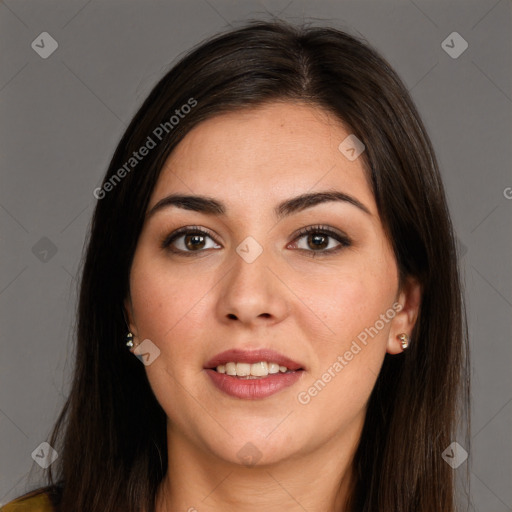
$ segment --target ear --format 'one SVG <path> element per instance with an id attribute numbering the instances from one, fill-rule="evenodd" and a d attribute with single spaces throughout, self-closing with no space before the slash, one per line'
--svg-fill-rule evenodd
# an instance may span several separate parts
<path id="1" fill-rule="evenodd" d="M 422 291 L 421 286 L 416 278 L 408 277 L 398 293 L 395 305 L 393 306 L 397 313 L 391 322 L 387 347 L 387 352 L 391 354 L 398 354 L 404 350 L 398 337 L 401 333 L 405 333 L 410 337 L 418 317 L 420 308 Z"/>
<path id="2" fill-rule="evenodd" d="M 123 304 L 126 322 L 129 330 L 133 335 L 134 339 L 134 347 L 129 348 L 132 353 L 136 345 L 136 340 L 138 333 L 134 320 L 133 309 L 133 305 L 129 296 L 125 299 Z"/>

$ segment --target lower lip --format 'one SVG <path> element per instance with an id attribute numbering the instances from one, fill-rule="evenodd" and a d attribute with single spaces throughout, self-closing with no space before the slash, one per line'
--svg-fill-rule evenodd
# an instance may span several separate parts
<path id="1" fill-rule="evenodd" d="M 236 398 L 247 399 L 261 399 L 272 395 L 294 384 L 304 374 L 303 370 L 299 370 L 288 373 L 283 373 L 269 374 L 268 376 L 255 379 L 242 379 L 225 374 L 218 373 L 217 371 L 210 369 L 205 369 L 207 373 L 216 387 L 225 393 Z"/>

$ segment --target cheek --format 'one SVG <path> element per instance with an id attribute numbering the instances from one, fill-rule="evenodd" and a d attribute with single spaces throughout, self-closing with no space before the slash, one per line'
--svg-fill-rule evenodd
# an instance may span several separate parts
<path id="1" fill-rule="evenodd" d="M 326 341 L 331 348 L 325 350 L 332 353 L 333 343 L 339 351 L 363 330 L 373 325 L 386 310 L 392 306 L 397 291 L 397 269 L 392 255 L 388 253 L 361 252 L 348 253 L 342 264 L 332 269 L 323 269 L 305 280 L 302 274 L 295 278 L 294 288 L 301 299 L 297 304 L 303 310 L 295 317 L 302 322 L 303 332 L 311 332 L 314 325 L 317 335 L 311 340 Z"/>
<path id="2" fill-rule="evenodd" d="M 187 389 L 191 389 L 190 380 L 199 370 L 198 347 L 197 343 L 206 336 L 204 332 L 206 315 L 202 298 L 212 284 L 190 273 L 178 272 L 155 255 L 141 250 L 134 259 L 130 279 L 130 290 L 139 341 L 148 339 L 157 346 L 160 351 L 159 356 L 146 369 L 148 379 L 157 399 L 169 416 L 174 420 L 176 412 L 186 407 L 188 394 L 183 392 L 183 385 Z"/>
<path id="3" fill-rule="evenodd" d="M 149 251 L 141 250 L 140 254 L 136 254 L 131 270 L 130 289 L 136 324 L 140 340 L 148 338 L 158 346 L 168 363 L 176 361 L 179 354 L 181 362 L 191 360 L 194 353 L 190 348 L 207 333 L 208 315 L 207 311 L 209 292 L 216 285 L 212 273 L 199 275 L 192 267 L 185 266 L 177 272 L 164 257 L 157 257 Z"/>
<path id="4" fill-rule="evenodd" d="M 316 389 L 312 390 L 317 406 L 340 407 L 340 414 L 350 403 L 356 409 L 364 404 L 373 387 L 385 354 L 391 321 L 394 316 L 393 304 L 396 296 L 397 284 L 397 270 L 392 254 L 382 253 L 376 256 L 370 254 L 366 257 L 347 258 L 347 265 L 329 278 L 317 280 L 308 288 L 301 290 L 309 299 L 297 318 L 301 319 L 301 329 L 309 334 L 308 338 L 313 346 L 316 357 L 307 386 L 311 386 L 320 379 Z"/>
<path id="5" fill-rule="evenodd" d="M 378 289 L 372 280 L 363 276 L 347 275 L 345 279 L 330 281 L 329 287 L 315 288 L 314 293 L 310 292 L 308 306 L 303 308 L 297 318 L 300 323 L 300 330 L 305 333 L 314 350 L 315 358 L 312 376 L 317 378 L 324 373 L 336 362 L 338 357 L 347 354 L 343 376 L 337 380 L 347 379 L 360 388 L 360 380 L 362 376 L 371 377 L 371 372 L 361 372 L 361 367 L 372 368 L 377 372 L 385 352 L 389 326 L 386 322 L 377 332 L 371 330 L 382 314 L 392 306 L 394 294 L 389 290 Z"/>

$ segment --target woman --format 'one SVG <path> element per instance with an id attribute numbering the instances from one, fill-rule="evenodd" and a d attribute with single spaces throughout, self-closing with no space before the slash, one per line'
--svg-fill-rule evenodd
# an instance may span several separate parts
<path id="1" fill-rule="evenodd" d="M 429 138 L 408 92 L 389 64 L 368 45 L 337 29 L 294 27 L 283 22 L 253 22 L 200 44 L 160 80 L 135 116 L 119 144 L 101 187 L 93 191 L 97 201 L 82 276 L 78 313 L 77 359 L 72 389 L 49 442 L 60 455 L 48 469 L 48 485 L 31 494 L 47 501 L 42 509 L 80 512 L 265 510 L 450 512 L 455 510 L 453 471 L 441 454 L 456 438 L 458 420 L 468 421 L 469 372 L 466 327 L 453 231 L 438 167 Z"/>

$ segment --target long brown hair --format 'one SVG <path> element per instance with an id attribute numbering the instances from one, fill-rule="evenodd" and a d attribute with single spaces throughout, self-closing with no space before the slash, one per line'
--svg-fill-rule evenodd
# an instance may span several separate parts
<path id="1" fill-rule="evenodd" d="M 78 312 L 76 360 L 71 391 L 48 442 L 61 454 L 47 472 L 47 490 L 63 512 L 154 511 L 156 491 L 167 469 L 166 416 L 152 392 L 142 364 L 127 350 L 124 341 L 127 330 L 122 305 L 127 294 L 130 269 L 148 202 L 166 158 L 195 125 L 215 115 L 278 100 L 300 101 L 331 111 L 367 146 L 362 156 L 383 225 L 393 247 L 401 278 L 414 275 L 422 284 L 422 304 L 409 347 L 404 353 L 393 356 L 387 354 L 368 404 L 366 420 L 353 463 L 355 482 L 345 510 L 357 512 L 452 512 L 456 509 L 454 471 L 442 458 L 443 451 L 458 437 L 457 427 L 467 426 L 468 438 L 461 443 L 469 452 L 469 356 L 466 321 L 454 235 L 437 161 L 429 137 L 406 88 L 390 65 L 364 41 L 335 28 L 291 25 L 281 21 L 253 21 L 203 42 L 183 58 L 159 81 L 132 120 L 115 151 L 101 188 L 94 192 L 98 199 L 90 230 L 81 279 Z M 157 146 L 131 168 L 126 163 L 151 138 Z"/>

